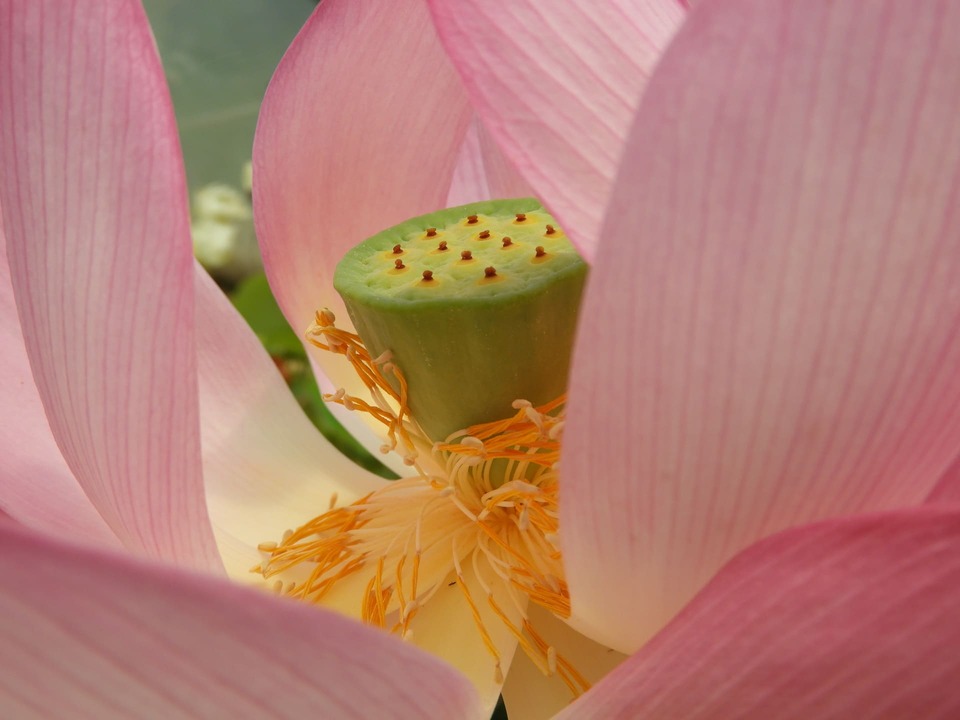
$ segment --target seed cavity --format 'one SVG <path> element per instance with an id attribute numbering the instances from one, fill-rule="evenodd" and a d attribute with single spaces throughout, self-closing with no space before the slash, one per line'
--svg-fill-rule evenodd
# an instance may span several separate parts
<path id="1" fill-rule="evenodd" d="M 575 252 L 559 222 L 527 199 L 521 205 L 506 201 L 479 203 L 417 219 L 375 236 L 376 242 L 369 241 L 372 251 L 347 274 L 340 275 L 372 295 L 382 295 L 390 303 L 434 303 L 446 298 L 502 298 L 515 291 L 521 291 L 529 283 L 544 283 L 576 262 Z M 421 277 L 425 269 L 431 270 L 432 279 Z"/>

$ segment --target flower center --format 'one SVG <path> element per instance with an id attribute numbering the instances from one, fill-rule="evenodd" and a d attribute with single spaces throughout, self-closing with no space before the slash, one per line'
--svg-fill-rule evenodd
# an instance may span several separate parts
<path id="1" fill-rule="evenodd" d="M 524 398 L 539 406 L 565 393 L 579 301 L 587 268 L 555 221 L 535 200 L 509 200 L 477 203 L 416 218 L 377 234 L 350 250 L 337 267 L 334 281 L 360 337 L 374 358 L 387 351 L 408 382 L 410 410 L 425 434 L 433 440 L 441 440 L 460 429 L 510 416 L 514 399 Z M 396 390 L 400 389 L 392 372 L 386 376 Z"/>
<path id="2" fill-rule="evenodd" d="M 503 625 L 545 674 L 557 674 L 577 696 L 589 685 L 529 622 L 526 605 L 532 601 L 564 619 L 571 609 L 558 542 L 558 464 L 564 417 L 566 377 L 577 307 L 586 269 L 553 220 L 533 201 L 499 201 L 456 208 L 416 219 L 373 237 L 350 252 L 337 269 L 336 283 L 359 333 L 338 329 L 332 311 L 320 310 L 306 337 L 316 348 L 344 356 L 367 388 L 367 399 L 349 395 L 342 389 L 324 398 L 373 417 L 385 426 L 387 441 L 380 450 L 398 452 L 415 475 L 391 483 L 350 505 L 330 508 L 299 528 L 287 531 L 280 542 L 261 543 L 263 561 L 252 570 L 276 581 L 275 589 L 293 597 L 351 612 L 365 621 L 412 639 L 420 612 L 439 593 L 456 584 L 492 659 L 495 678 L 502 682 L 501 651 L 490 631 L 492 618 Z"/>

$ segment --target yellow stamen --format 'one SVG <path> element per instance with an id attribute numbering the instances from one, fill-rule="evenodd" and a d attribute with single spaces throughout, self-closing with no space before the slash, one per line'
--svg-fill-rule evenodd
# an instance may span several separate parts
<path id="1" fill-rule="evenodd" d="M 557 542 L 559 527 L 557 468 L 565 407 L 564 395 L 536 408 L 522 399 L 514 402 L 515 415 L 502 420 L 471 426 L 432 446 L 409 413 L 406 379 L 387 354 L 373 359 L 357 335 L 335 327 L 333 314 L 326 310 L 319 312 L 306 337 L 314 346 L 346 357 L 369 392 L 372 403 L 339 391 L 324 398 L 353 410 L 367 413 L 385 425 L 390 443 L 383 449 L 398 451 L 418 475 L 395 481 L 347 506 L 337 508 L 335 495 L 328 510 L 295 530 L 284 532 L 281 542 L 262 542 L 259 548 L 266 558 L 251 570 L 268 578 L 295 575 L 294 582 L 277 581 L 277 591 L 317 604 L 349 577 L 365 578 L 357 588 L 357 611 L 362 621 L 411 638 L 417 612 L 454 576 L 481 638 L 492 659 L 495 675 L 502 682 L 501 655 L 463 574 L 462 561 L 469 558 L 474 577 L 486 595 L 486 605 L 543 673 L 560 677 L 576 697 L 590 686 L 532 627 L 524 610 L 523 596 L 560 617 L 570 616 L 570 601 Z M 518 608 L 521 622 L 515 622 L 494 597 L 492 580 Z M 420 452 L 430 452 L 442 474 L 429 475 L 418 460 Z M 395 387 L 384 378 L 388 372 L 396 379 Z"/>

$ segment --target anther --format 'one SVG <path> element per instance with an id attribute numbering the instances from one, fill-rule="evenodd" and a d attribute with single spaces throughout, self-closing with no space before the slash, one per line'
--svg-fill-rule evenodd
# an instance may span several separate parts
<path id="1" fill-rule="evenodd" d="M 480 450 L 484 450 L 484 444 L 480 439 L 473 436 L 465 436 L 460 440 L 460 444 L 468 447 Z"/>
<path id="2" fill-rule="evenodd" d="M 467 219 L 468 224 L 476 224 L 478 221 L 478 216 L 476 215 L 469 215 Z"/>
<path id="3" fill-rule="evenodd" d="M 502 239 L 502 246 L 505 248 L 511 246 L 513 241 L 512 240 L 509 236 L 504 236 Z"/>
<path id="4" fill-rule="evenodd" d="M 472 252 L 469 250 L 465 250 L 461 252 L 461 259 L 464 260 L 471 260 L 472 258 Z"/>
<path id="5" fill-rule="evenodd" d="M 437 231 L 435 227 L 431 227 L 426 229 L 426 237 L 433 237 L 437 235 Z"/>
<path id="6" fill-rule="evenodd" d="M 522 222 L 526 221 L 526 214 L 524 213 L 517 213 L 515 217 L 517 222 Z"/>
<path id="7" fill-rule="evenodd" d="M 392 250 L 393 254 L 402 254 L 403 250 L 400 244 L 395 244 L 397 245 L 394 245 Z"/>
<path id="8" fill-rule="evenodd" d="M 433 272 L 430 270 L 423 270 L 422 277 L 424 282 L 431 282 L 433 279 Z"/>
<path id="9" fill-rule="evenodd" d="M 482 239 L 486 239 L 490 237 L 490 231 L 486 230 L 484 230 L 479 234 L 479 238 Z"/>
<path id="10" fill-rule="evenodd" d="M 405 265 L 401 259 L 397 259 L 396 261 L 395 259 L 395 269 L 404 269 Z"/>
<path id="11" fill-rule="evenodd" d="M 335 321 L 335 315 L 329 308 L 322 308 L 317 314 L 316 318 L 320 327 L 329 327 L 334 325 Z"/>
<path id="12" fill-rule="evenodd" d="M 405 621 L 412 613 L 419 609 L 419 606 L 416 600 L 411 600 L 404 605 L 401 609 L 401 621 Z"/>
<path id="13" fill-rule="evenodd" d="M 486 278 L 491 278 L 496 276 L 497 274 L 495 267 L 491 266 L 485 267 L 484 273 Z"/>
<path id="14" fill-rule="evenodd" d="M 441 251 L 446 251 L 448 248 L 447 241 L 441 241 L 438 246 L 438 250 Z"/>
<path id="15" fill-rule="evenodd" d="M 542 257 L 546 255 L 546 252 L 543 246 L 538 246 L 535 248 L 536 256 L 537 257 Z"/>
<path id="16" fill-rule="evenodd" d="M 555 234 L 556 230 L 555 229 L 551 224 L 547 224 L 546 227 L 545 235 L 551 235 Z"/>
<path id="17" fill-rule="evenodd" d="M 518 528 L 523 532 L 529 531 L 530 523 L 530 519 L 528 507 L 527 505 L 524 505 L 520 513 L 518 520 Z"/>

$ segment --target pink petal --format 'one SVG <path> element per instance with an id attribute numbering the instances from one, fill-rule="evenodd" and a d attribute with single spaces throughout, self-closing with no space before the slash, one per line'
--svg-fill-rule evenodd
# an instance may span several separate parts
<path id="1" fill-rule="evenodd" d="M 446 203 L 448 207 L 497 198 L 526 197 L 533 195 L 532 191 L 502 154 L 478 118 L 474 116 L 461 147 Z"/>
<path id="2" fill-rule="evenodd" d="M 5 652 L 0 673 L 0 714 L 4 717 L 139 718 L 353 718 L 398 717 L 421 718 L 480 717 L 479 703 L 468 682 L 447 666 L 381 632 L 315 608 L 197 576 L 144 565 L 115 555 L 83 552 L 0 524 L 0 572 L 6 581 L 0 587 L 0 634 Z"/>
<path id="3" fill-rule="evenodd" d="M 483 641 L 469 606 L 465 601 L 461 588 L 451 583 L 457 578 L 451 573 L 448 583 L 418 610 L 416 619 L 412 624 L 411 644 L 441 658 L 471 680 L 485 709 L 485 717 L 489 718 L 497 703 L 504 678 L 496 677 L 494 661 Z M 464 567 L 464 580 L 475 602 L 482 622 L 500 655 L 502 674 L 507 676 L 514 660 L 523 652 L 517 650 L 517 640 L 488 604 L 486 594 L 472 567 Z M 518 626 L 522 623 L 521 612 L 502 587 L 493 587 L 495 600 L 511 622 Z"/>
<path id="4" fill-rule="evenodd" d="M 644 97 L 588 290 L 573 371 L 561 514 L 568 576 L 578 628 L 623 650 L 636 649 L 738 550 L 773 531 L 815 519 L 922 502 L 960 447 L 960 299 L 956 279 L 960 270 L 960 76 L 960 6 L 934 3 L 903 5 L 736 0 L 725 4 L 706 2 L 694 12 L 663 59 Z"/>
<path id="5" fill-rule="evenodd" d="M 514 166 L 506 157 L 484 125 L 477 119 L 477 135 L 486 175 L 492 198 L 516 198 L 533 197 L 535 193 L 527 181 L 519 174 Z"/>
<path id="6" fill-rule="evenodd" d="M 207 501 L 220 553 L 229 574 L 237 580 L 256 580 L 247 570 L 261 559 L 256 545 L 269 540 L 278 541 L 287 528 L 297 527 L 328 509 L 331 496 L 335 492 L 343 505 L 381 486 L 385 481 L 354 464 L 316 431 L 292 396 L 274 364 L 248 326 L 199 264 L 196 277 L 196 317 L 202 444 Z"/>
<path id="7" fill-rule="evenodd" d="M 495 196 L 490 191 L 479 135 L 481 126 L 478 120 L 475 116 L 468 128 L 461 146 L 448 193 L 446 205 L 450 207 L 491 199 Z"/>
<path id="8" fill-rule="evenodd" d="M 458 152 L 471 116 L 464 92 L 437 39 L 427 11 L 421 0 L 384 3 L 373 0 L 325 0 L 316 10 L 285 55 L 270 84 L 261 111 L 254 148 L 254 205 L 258 237 L 272 288 L 291 326 L 299 332 L 307 329 L 320 307 L 332 308 L 341 326 L 349 328 L 349 318 L 331 284 L 334 266 L 348 249 L 371 235 L 406 219 L 444 206 Z M 362 387 L 347 363 L 320 353 L 316 358 L 334 383 L 360 395 Z"/>
<path id="9" fill-rule="evenodd" d="M 11 284 L 2 225 L 0 217 L 0 372 L 4 385 L 4 397 L 0 410 L 0 508 L 23 524 L 77 543 L 119 547 L 118 540 L 88 500 L 67 466 L 51 433 L 27 358 Z"/>
<path id="10" fill-rule="evenodd" d="M 960 504 L 960 454 L 941 476 L 927 500 L 927 502 L 938 504 Z"/>
<path id="11" fill-rule="evenodd" d="M 545 677 L 540 669 L 522 652 L 517 652 L 502 692 L 509 716 L 526 720 L 546 720 L 567 707 L 573 698 L 569 689 L 557 674 Z M 567 660 L 589 683 L 595 683 L 626 659 L 624 655 L 598 644 L 579 634 L 544 608 L 531 603 L 528 609 L 530 620 L 538 632 L 556 651 L 559 658 Z"/>
<path id="12" fill-rule="evenodd" d="M 88 3 L 42 1 L 7 3 L 0 27 L 0 161 L 0 192 L 12 279 L 31 365 L 52 431 L 70 468 L 96 508 L 124 544 L 141 554 L 211 569 L 220 565 L 205 509 L 201 475 L 192 311 L 193 273 L 183 173 L 173 115 L 152 37 L 140 4 L 129 0 Z"/>
<path id="13" fill-rule="evenodd" d="M 960 613 L 960 514 L 925 511 L 906 512 L 831 522 L 790 531 L 757 544 L 732 561 L 656 639 L 611 674 L 558 718 L 657 718 L 818 720 L 902 718 L 951 719 L 960 716 L 960 653 Z"/>
<path id="14" fill-rule="evenodd" d="M 635 110 L 654 64 L 684 17 L 683 4 L 674 0 L 632 0 L 555 2 L 551 0 L 429 0 L 442 40 L 459 71 L 483 122 L 521 174 L 530 183 L 578 245 L 585 257 L 592 257 L 606 205 Z"/>

